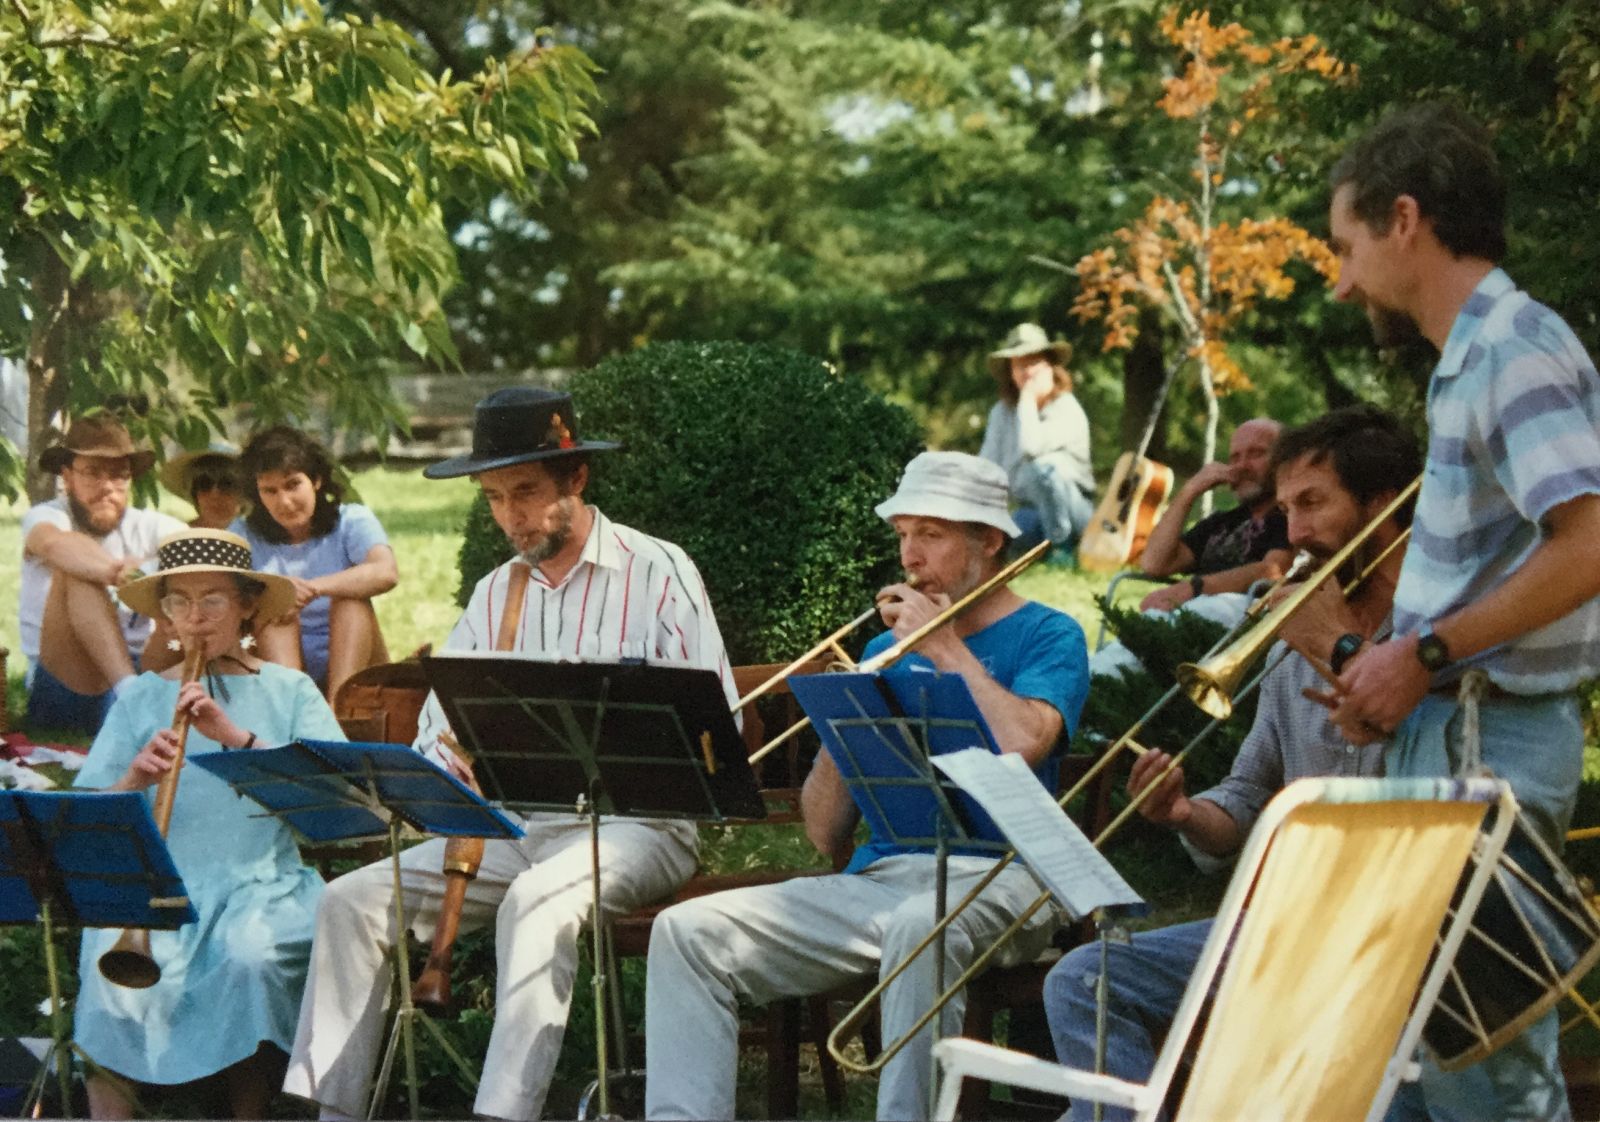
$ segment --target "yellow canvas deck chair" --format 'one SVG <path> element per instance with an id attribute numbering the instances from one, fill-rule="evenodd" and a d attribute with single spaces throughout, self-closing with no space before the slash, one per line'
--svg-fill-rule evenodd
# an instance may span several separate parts
<path id="1" fill-rule="evenodd" d="M 1495 780 L 1306 779 L 1290 785 L 1266 807 L 1246 847 L 1148 1084 L 1077 1070 L 967 1039 L 944 1039 L 934 1048 L 943 1076 L 935 1118 L 953 1120 L 963 1077 L 969 1076 L 1130 1109 L 1141 1122 L 1156 1117 L 1218 971 L 1215 999 L 1177 1115 L 1180 1120 L 1380 1119 L 1412 1060 L 1424 1021 L 1513 824 L 1515 803 L 1506 784 Z M 1452 910 L 1452 899 L 1475 847 L 1480 851 L 1458 906 Z"/>

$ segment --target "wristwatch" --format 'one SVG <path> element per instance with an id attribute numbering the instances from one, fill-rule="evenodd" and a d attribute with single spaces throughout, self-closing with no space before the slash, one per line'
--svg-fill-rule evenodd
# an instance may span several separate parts
<path id="1" fill-rule="evenodd" d="M 1442 670 L 1450 664 L 1451 658 L 1447 647 L 1443 640 L 1434 633 L 1431 625 L 1424 624 L 1418 635 L 1418 643 L 1416 649 L 1416 655 L 1421 665 L 1431 673 Z"/>
<path id="2" fill-rule="evenodd" d="M 1190 577 L 1188 582 L 1191 588 L 1192 596 L 1197 597 L 1204 595 L 1204 576 L 1200 574 L 1195 574 Z"/>
<path id="3" fill-rule="evenodd" d="M 1359 651 L 1366 641 L 1362 635 L 1351 632 L 1340 636 L 1334 643 L 1329 660 L 1329 666 L 1335 674 L 1340 674 L 1349 660 Z"/>

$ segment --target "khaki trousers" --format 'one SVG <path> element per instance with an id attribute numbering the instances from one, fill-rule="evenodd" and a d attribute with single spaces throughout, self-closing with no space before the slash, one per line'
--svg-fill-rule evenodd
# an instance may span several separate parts
<path id="1" fill-rule="evenodd" d="M 480 1115 L 509 1119 L 538 1119 L 564 1035 L 577 961 L 577 941 L 592 906 L 591 857 L 587 819 L 538 814 L 524 823 L 526 835 L 518 841 L 489 840 L 478 876 L 469 886 L 460 924 L 463 932 L 495 921 L 497 954 L 496 1013 L 474 1109 Z M 310 968 L 284 1089 L 346 1115 L 363 1116 L 380 1057 L 392 967 L 387 955 L 396 938 L 392 866 L 385 860 L 343 876 L 328 886 L 319 906 Z M 599 830 L 603 911 L 620 915 L 667 896 L 689 878 L 696 866 L 697 831 L 687 822 L 604 819 Z M 425 940 L 431 937 L 445 883 L 440 868 L 445 841 L 432 840 L 402 853 L 402 890 L 407 926 Z"/>

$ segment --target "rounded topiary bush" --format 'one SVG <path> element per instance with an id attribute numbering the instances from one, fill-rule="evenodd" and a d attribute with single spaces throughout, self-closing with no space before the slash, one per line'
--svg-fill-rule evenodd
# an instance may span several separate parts
<path id="1" fill-rule="evenodd" d="M 576 374 L 571 382 L 582 437 L 624 441 L 625 450 L 594 456 L 586 498 L 616 521 L 679 544 L 694 559 L 704 577 L 731 660 L 737 664 L 787 660 L 871 605 L 873 593 L 900 573 L 893 531 L 873 514 L 873 507 L 893 491 L 904 465 L 924 446 L 911 414 L 810 357 L 782 348 L 726 343 L 657 343 Z M 461 554 L 462 603 L 480 576 L 511 554 L 480 496 L 472 509 Z"/>

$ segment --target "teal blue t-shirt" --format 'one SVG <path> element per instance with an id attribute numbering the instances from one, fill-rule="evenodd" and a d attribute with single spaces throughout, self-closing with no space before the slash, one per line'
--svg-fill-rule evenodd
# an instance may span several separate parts
<path id="1" fill-rule="evenodd" d="M 997 683 L 1017 696 L 1042 700 L 1062 714 L 1063 732 L 1049 755 L 1034 771 L 1041 784 L 1053 793 L 1057 787 L 1058 757 L 1075 731 L 1088 690 L 1089 676 L 1085 637 L 1079 625 L 1063 612 L 1029 600 L 1021 608 L 963 641 Z M 913 852 L 932 853 L 931 847 L 905 846 L 875 836 L 856 849 L 844 872 L 857 873 L 884 857 Z M 962 793 L 958 797 L 973 836 L 1002 844 L 1006 840 L 998 827 L 974 800 Z M 897 671 L 933 672 L 932 663 L 913 653 L 896 664 Z M 863 653 L 863 662 L 892 644 L 894 636 L 886 631 L 869 642 Z M 988 852 L 953 844 L 948 851 L 954 855 Z"/>

